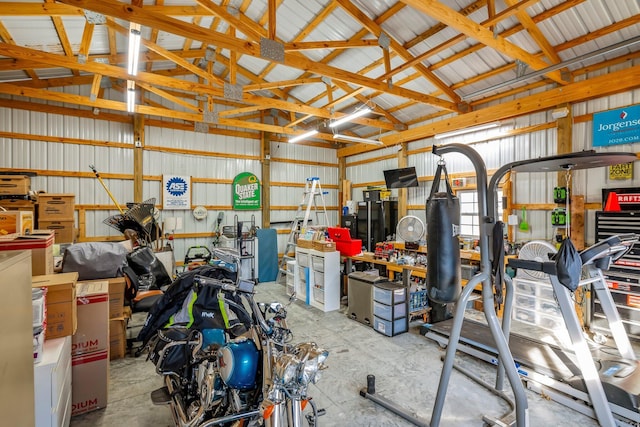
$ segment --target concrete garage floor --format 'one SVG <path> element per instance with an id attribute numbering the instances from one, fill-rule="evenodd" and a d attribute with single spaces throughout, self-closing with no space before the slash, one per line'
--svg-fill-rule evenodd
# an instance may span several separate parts
<path id="1" fill-rule="evenodd" d="M 425 420 L 429 419 L 437 389 L 444 351 L 436 343 L 418 334 L 421 320 L 410 323 L 410 332 L 389 338 L 345 316 L 346 306 L 340 311 L 323 313 L 296 300 L 288 309 L 288 320 L 296 342 L 312 340 L 329 350 L 328 367 L 319 383 L 311 386 L 310 393 L 320 408 L 326 408 L 326 415 L 319 419 L 320 426 L 411 426 L 408 422 L 359 395 L 359 390 L 365 386 L 368 373 L 376 375 L 376 393 L 396 402 Z M 72 427 L 121 426 L 160 427 L 173 425 L 168 407 L 153 406 L 149 393 L 162 385 L 161 377 L 155 373 L 153 364 L 143 356 L 137 358 L 130 356 L 110 363 L 109 405 L 104 409 L 72 418 Z M 499 416 L 509 409 L 506 403 L 455 370 L 452 375 L 440 426 L 483 426 L 482 415 Z M 597 421 L 527 390 L 531 426 L 589 427 L 598 425 Z M 495 367 L 460 353 L 455 359 L 491 384 L 495 381 Z M 272 282 L 257 285 L 257 301 L 286 301 L 283 286 Z"/>

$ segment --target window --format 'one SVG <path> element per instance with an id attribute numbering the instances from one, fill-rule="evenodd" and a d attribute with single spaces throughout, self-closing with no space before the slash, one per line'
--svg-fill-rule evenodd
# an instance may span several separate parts
<path id="1" fill-rule="evenodd" d="M 460 201 L 461 215 L 461 235 L 471 237 L 479 237 L 480 233 L 478 210 L 478 202 L 477 191 L 458 191 L 457 195 Z M 502 220 L 502 199 L 503 195 L 502 190 L 498 190 L 497 194 L 498 210 L 498 220 Z"/>

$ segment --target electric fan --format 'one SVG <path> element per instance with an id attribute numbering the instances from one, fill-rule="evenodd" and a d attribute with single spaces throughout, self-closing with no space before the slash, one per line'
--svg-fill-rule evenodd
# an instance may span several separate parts
<path id="1" fill-rule="evenodd" d="M 529 260 L 540 262 L 545 262 L 550 261 L 549 255 L 558 253 L 555 246 L 548 242 L 539 240 L 534 240 L 523 245 L 519 252 L 518 259 Z M 549 276 L 545 272 L 523 269 L 518 269 L 517 276 L 522 278 L 543 281 L 547 281 Z"/>
<path id="2" fill-rule="evenodd" d="M 401 218 L 397 224 L 396 233 L 399 238 L 405 242 L 405 249 L 412 250 L 417 250 L 419 247 L 419 240 L 422 238 L 426 231 L 425 226 L 422 220 L 415 216 L 408 215 Z"/>

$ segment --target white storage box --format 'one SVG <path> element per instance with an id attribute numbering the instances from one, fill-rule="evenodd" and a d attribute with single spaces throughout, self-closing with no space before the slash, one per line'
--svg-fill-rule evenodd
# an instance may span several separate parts
<path id="1" fill-rule="evenodd" d="M 406 301 L 406 288 L 402 287 L 402 286 L 389 283 L 385 283 L 383 284 L 375 285 L 373 289 L 373 300 L 385 304 L 390 305 L 395 304 Z"/>
<path id="2" fill-rule="evenodd" d="M 374 316 L 373 328 L 378 332 L 384 335 L 389 336 L 393 336 L 397 335 L 401 333 L 407 332 L 408 328 L 408 323 L 406 318 L 398 319 L 392 322 L 387 320 L 382 319 Z"/>
<path id="3" fill-rule="evenodd" d="M 397 304 L 393 306 L 382 304 L 374 300 L 373 305 L 373 312 L 374 316 L 378 317 L 385 320 L 393 320 L 406 317 L 406 304 L 404 303 Z"/>

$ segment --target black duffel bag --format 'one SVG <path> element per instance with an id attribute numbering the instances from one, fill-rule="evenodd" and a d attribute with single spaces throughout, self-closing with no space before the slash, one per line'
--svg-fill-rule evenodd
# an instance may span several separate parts
<path id="1" fill-rule="evenodd" d="M 148 284 L 145 288 L 158 289 L 171 283 L 172 279 L 159 259 L 155 255 L 151 247 L 145 246 L 135 248 L 126 258 L 128 264 L 140 280 L 153 282 Z"/>

